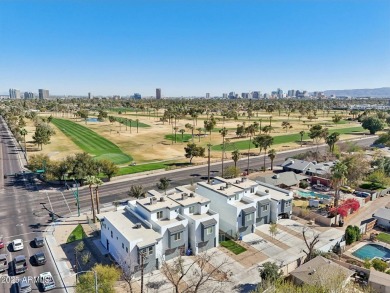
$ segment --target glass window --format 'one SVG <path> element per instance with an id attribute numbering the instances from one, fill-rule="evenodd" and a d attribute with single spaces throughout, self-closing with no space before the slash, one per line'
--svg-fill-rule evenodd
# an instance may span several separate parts
<path id="1" fill-rule="evenodd" d="M 189 209 L 189 213 L 192 214 L 193 214 L 195 210 L 195 206 L 190 206 Z"/>
<path id="2" fill-rule="evenodd" d="M 238 200 L 239 199 L 239 195 L 237 193 L 235 196 L 235 200 Z"/>
<path id="3" fill-rule="evenodd" d="M 124 244 L 122 242 L 122 249 L 124 249 Z"/>
<path id="4" fill-rule="evenodd" d="M 113 232 L 111 230 L 111 238 L 113 238 Z"/>
<path id="5" fill-rule="evenodd" d="M 181 232 L 179 233 L 174 234 L 174 240 L 176 241 L 181 240 Z"/>
<path id="6" fill-rule="evenodd" d="M 262 205 L 262 211 L 267 211 L 268 209 L 268 205 L 264 205 L 263 207 Z"/>
<path id="7" fill-rule="evenodd" d="M 157 219 L 161 219 L 163 216 L 163 211 L 158 211 L 157 214 Z"/>
<path id="8" fill-rule="evenodd" d="M 126 251 L 128 254 L 128 247 L 126 247 Z"/>
<path id="9" fill-rule="evenodd" d="M 206 228 L 206 234 L 209 235 L 213 233 L 213 227 L 210 227 Z"/>
<path id="10" fill-rule="evenodd" d="M 153 253 L 153 246 L 149 247 L 148 246 L 147 253 L 148 255 L 152 255 Z"/>
<path id="11" fill-rule="evenodd" d="M 254 188 L 253 186 L 250 190 L 251 193 L 254 193 Z"/>
<path id="12" fill-rule="evenodd" d="M 253 218 L 253 214 L 249 214 L 245 216 L 245 221 L 251 221 Z"/>

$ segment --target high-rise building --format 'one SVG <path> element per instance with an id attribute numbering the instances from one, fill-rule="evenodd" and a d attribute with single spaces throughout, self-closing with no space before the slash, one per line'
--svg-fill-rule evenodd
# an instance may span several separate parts
<path id="1" fill-rule="evenodd" d="M 228 96 L 227 93 L 223 93 L 222 97 L 224 98 L 222 99 L 227 99 Z"/>
<path id="2" fill-rule="evenodd" d="M 88 99 L 93 99 L 93 94 L 92 96 L 91 92 L 88 92 Z"/>
<path id="3" fill-rule="evenodd" d="M 229 99 L 236 99 L 236 95 L 235 92 L 230 92 L 228 96 Z"/>
<path id="4" fill-rule="evenodd" d="M 49 90 L 41 89 L 38 90 L 39 94 L 39 99 L 49 99 Z"/>
<path id="5" fill-rule="evenodd" d="M 156 99 L 161 99 L 161 88 L 156 88 Z"/>
<path id="6" fill-rule="evenodd" d="M 277 97 L 278 99 L 282 99 L 283 97 L 283 93 L 284 95 L 283 91 L 283 89 L 282 91 L 279 87 L 277 90 Z"/>
<path id="7" fill-rule="evenodd" d="M 139 100 L 143 97 L 140 96 L 142 95 L 138 93 L 134 93 L 133 97 L 132 95 L 133 99 Z"/>
<path id="8" fill-rule="evenodd" d="M 290 97 L 296 97 L 296 92 L 293 88 L 292 90 L 288 90 L 288 94 L 286 94 Z"/>
<path id="9" fill-rule="evenodd" d="M 24 92 L 24 99 L 34 99 L 34 94 L 31 92 Z"/>
<path id="10" fill-rule="evenodd" d="M 249 99 L 249 93 L 242 93 L 241 95 L 243 99 Z"/>
<path id="11" fill-rule="evenodd" d="M 253 91 L 252 94 L 252 98 L 255 99 L 260 99 L 261 97 L 261 91 Z"/>
<path id="12" fill-rule="evenodd" d="M 209 99 L 210 97 L 210 93 L 206 93 L 206 99 Z"/>
<path id="13" fill-rule="evenodd" d="M 10 99 L 20 99 L 20 90 L 13 89 L 9 89 L 9 95 Z"/>

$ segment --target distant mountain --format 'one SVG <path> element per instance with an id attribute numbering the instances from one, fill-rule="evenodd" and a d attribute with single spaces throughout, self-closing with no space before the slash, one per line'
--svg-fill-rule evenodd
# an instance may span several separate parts
<path id="1" fill-rule="evenodd" d="M 382 87 L 384 88 L 364 89 L 358 89 L 338 90 L 328 90 L 324 91 L 325 95 L 329 96 L 332 95 L 341 96 L 362 97 L 390 97 L 390 87 Z"/>

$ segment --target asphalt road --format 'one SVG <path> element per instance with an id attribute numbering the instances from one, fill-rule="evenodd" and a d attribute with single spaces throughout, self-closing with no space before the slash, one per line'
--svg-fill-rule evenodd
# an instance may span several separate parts
<path id="1" fill-rule="evenodd" d="M 145 190 L 152 189 L 156 189 L 156 184 L 161 177 L 168 177 L 171 181 L 169 189 L 178 186 L 207 180 L 207 164 L 201 166 L 193 167 L 176 170 L 150 175 L 139 176 L 116 182 L 110 182 L 103 185 L 99 188 L 100 201 L 102 206 L 111 205 L 113 201 L 118 201 L 125 200 L 130 198 L 127 194 L 131 185 L 137 184 L 143 186 Z M 64 215 L 77 212 L 75 197 L 73 192 L 64 188 L 60 188 L 56 190 L 47 191 L 47 206 L 50 206 L 58 215 Z M 79 190 L 80 211 L 90 211 L 90 193 L 88 187 L 81 187 Z M 301 153 L 310 149 L 315 149 L 315 147 L 300 149 L 279 153 L 274 161 L 274 166 L 280 165 L 288 157 Z M 250 170 L 259 170 L 263 165 L 263 156 L 250 157 Z M 362 146 L 367 146 L 372 144 L 376 137 L 367 137 L 355 142 Z M 221 171 L 221 163 L 214 163 L 211 167 L 211 176 L 218 176 Z M 238 162 L 238 166 L 243 170 L 247 170 L 247 159 L 243 158 Z M 270 168 L 270 160 L 266 156 L 266 166 Z M 324 151 L 328 146 L 320 146 L 318 150 Z M 233 164 L 232 160 L 227 163 L 225 161 L 225 167 Z M 45 192 L 43 189 L 39 192 Z"/>
<path id="2" fill-rule="evenodd" d="M 33 277 L 38 277 L 40 273 L 50 271 L 54 277 L 58 288 L 51 292 L 65 292 L 61 287 L 61 283 L 53 261 L 46 247 L 40 248 L 34 248 L 30 242 L 37 236 L 41 236 L 49 220 L 48 213 L 40 216 L 35 215 L 40 212 L 42 207 L 39 203 L 45 200 L 44 194 L 33 192 L 31 188 L 33 187 L 25 176 L 16 177 L 9 175 L 22 172 L 22 165 L 18 155 L 20 151 L 6 125 L 0 116 L 0 158 L 1 162 L 0 167 L 1 176 L 0 185 L 0 235 L 7 246 L 0 250 L 0 254 L 7 254 L 10 265 L 9 270 L 0 274 L 0 292 L 17 292 L 15 284 L 11 284 L 18 278 L 31 278 L 32 288 L 37 293 L 37 286 L 33 282 Z M 25 255 L 28 261 L 37 251 L 43 251 L 48 259 L 46 264 L 38 267 L 33 265 L 29 260 L 28 264 L 28 269 L 26 273 L 14 276 L 13 270 L 12 261 L 16 255 Z M 24 243 L 24 249 L 17 252 L 12 252 L 10 242 L 15 239 L 22 239 Z M 35 225 L 41 223 L 40 227 Z M 3 177 L 7 174 L 7 178 Z"/>

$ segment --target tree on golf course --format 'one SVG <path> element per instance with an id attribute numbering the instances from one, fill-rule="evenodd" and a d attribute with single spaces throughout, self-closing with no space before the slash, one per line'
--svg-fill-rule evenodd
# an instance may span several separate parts
<path id="1" fill-rule="evenodd" d="M 340 133 L 336 132 L 333 132 L 333 133 L 327 136 L 325 140 L 327 144 L 329 147 L 329 149 L 332 154 L 334 153 L 334 149 L 335 145 L 339 139 Z"/>
<path id="2" fill-rule="evenodd" d="M 190 159 L 190 164 L 192 163 L 192 159 L 195 157 L 204 157 L 205 153 L 205 148 L 197 145 L 193 143 L 188 143 L 186 147 L 184 147 L 185 153 L 185 157 Z"/>
<path id="3" fill-rule="evenodd" d="M 384 124 L 382 120 L 378 118 L 374 117 L 368 117 L 363 120 L 362 125 L 363 128 L 369 130 L 370 132 L 370 134 L 374 134 L 378 131 L 380 131 L 384 129 Z"/>
<path id="4" fill-rule="evenodd" d="M 190 124 L 190 123 L 186 123 L 188 124 L 185 124 L 185 128 L 190 130 L 191 131 L 192 139 L 192 143 L 194 140 L 194 129 L 193 125 Z"/>
<path id="5" fill-rule="evenodd" d="M 300 138 L 301 146 L 302 148 L 303 142 L 303 138 L 305 134 L 305 130 L 304 132 L 303 130 L 299 132 Z"/>

